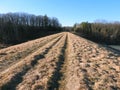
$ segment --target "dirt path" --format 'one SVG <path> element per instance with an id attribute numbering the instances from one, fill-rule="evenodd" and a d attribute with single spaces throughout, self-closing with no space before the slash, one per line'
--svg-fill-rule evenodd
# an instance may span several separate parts
<path id="1" fill-rule="evenodd" d="M 75 35 L 67 32 L 62 32 L 64 33 L 61 33 L 42 38 L 22 44 L 4 49 L 0 51 L 0 65 L 1 69 L 0 76 L 0 90 L 120 90 L 120 54 L 112 51 L 104 47 L 97 44 Z M 21 57 L 19 59 L 18 57 L 20 53 Z M 15 57 L 16 60 L 14 61 L 13 57 Z M 12 54 L 10 53 L 13 52 Z"/>
<path id="2" fill-rule="evenodd" d="M 120 90 L 120 55 L 110 51 L 103 47 L 91 42 L 84 39 L 76 36 L 72 34 L 69 33 L 68 38 L 68 55 L 63 68 L 63 76 L 60 82 L 61 84 L 59 90 Z"/>

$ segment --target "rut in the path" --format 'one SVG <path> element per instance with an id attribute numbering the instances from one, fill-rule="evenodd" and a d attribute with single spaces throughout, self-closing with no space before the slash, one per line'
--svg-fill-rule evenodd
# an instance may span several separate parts
<path id="1" fill-rule="evenodd" d="M 63 73 L 61 71 L 63 67 L 64 62 L 66 58 L 66 53 L 68 40 L 68 36 L 66 36 L 66 39 L 63 47 L 61 51 L 62 54 L 59 56 L 59 59 L 57 63 L 56 61 L 56 66 L 57 66 L 55 70 L 56 71 L 54 71 L 52 76 L 48 82 L 48 90 L 58 90 L 59 86 L 60 86 L 59 81 L 60 81 L 62 76 L 63 76 Z"/>
<path id="2" fill-rule="evenodd" d="M 17 73 L 16 75 L 12 77 L 10 81 L 1 87 L 1 90 L 16 90 L 16 86 L 23 81 L 23 78 L 22 77 L 32 68 L 37 64 L 38 60 L 43 59 L 41 58 L 45 58 L 43 57 L 48 53 L 50 49 L 54 47 L 54 45 L 63 37 L 59 37 L 61 38 L 57 38 L 59 39 L 57 40 L 52 44 L 51 45 L 48 49 L 47 47 L 46 49 L 42 54 L 41 56 L 41 54 L 39 55 L 34 56 L 34 60 L 31 62 L 31 66 L 24 66 L 24 67 L 21 72 Z"/>

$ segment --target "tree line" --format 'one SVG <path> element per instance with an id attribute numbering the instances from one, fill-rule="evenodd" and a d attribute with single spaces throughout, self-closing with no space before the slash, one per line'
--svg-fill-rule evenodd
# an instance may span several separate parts
<path id="1" fill-rule="evenodd" d="M 98 43 L 107 44 L 119 44 L 120 46 L 120 23 L 93 23 L 83 22 L 79 24 L 76 24 L 74 25 L 72 30 L 78 34 L 86 38 L 96 42 Z"/>
<path id="2" fill-rule="evenodd" d="M 43 15 L 38 15 L 38 16 L 30 14 L 24 13 L 9 13 L 5 14 L 0 14 L 0 42 L 5 43 L 15 44 L 29 40 L 33 39 L 47 35 L 52 34 L 58 32 L 59 32 L 63 29 L 61 29 L 61 25 L 58 20 L 58 19 L 54 17 L 52 18 L 51 18 L 46 15 L 42 16 Z"/>

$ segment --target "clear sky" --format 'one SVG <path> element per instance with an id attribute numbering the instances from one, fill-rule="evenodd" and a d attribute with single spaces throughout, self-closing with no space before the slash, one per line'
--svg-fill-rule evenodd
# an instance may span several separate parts
<path id="1" fill-rule="evenodd" d="M 93 22 L 96 20 L 101 20 L 116 21 L 120 21 L 120 0 L 0 0 L 0 13 L 17 12 L 25 12 L 31 14 L 40 15 L 44 15 L 46 14 L 51 17 L 57 17 L 60 22 L 63 26 L 70 26 L 74 24 L 75 23 L 79 23 L 84 21 Z"/>

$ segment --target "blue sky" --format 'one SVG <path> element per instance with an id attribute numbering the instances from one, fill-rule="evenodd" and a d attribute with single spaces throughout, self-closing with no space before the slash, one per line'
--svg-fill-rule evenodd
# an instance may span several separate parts
<path id="1" fill-rule="evenodd" d="M 44 15 L 46 14 L 51 17 L 57 17 L 60 22 L 63 26 L 70 26 L 74 24 L 75 23 L 79 23 L 84 21 L 93 22 L 96 20 L 101 20 L 116 21 L 120 21 L 120 0 L 0 0 L 0 13 L 17 12 L 26 12 L 30 14 L 40 15 Z"/>

